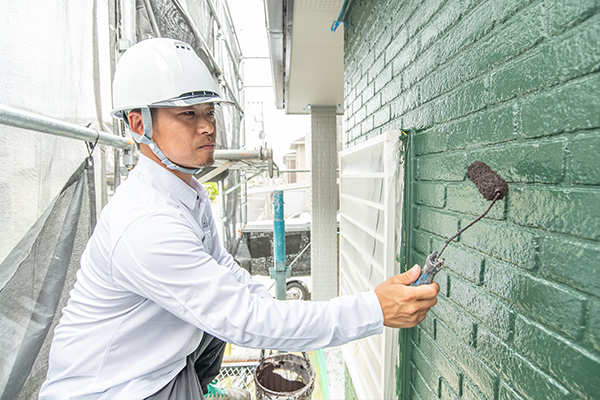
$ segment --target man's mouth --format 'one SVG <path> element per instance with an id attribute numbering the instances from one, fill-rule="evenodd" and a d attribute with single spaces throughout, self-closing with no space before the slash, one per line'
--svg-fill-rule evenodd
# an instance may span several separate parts
<path id="1" fill-rule="evenodd" d="M 201 149 L 210 150 L 214 150 L 215 146 L 215 144 L 208 144 L 206 145 L 200 146 Z"/>

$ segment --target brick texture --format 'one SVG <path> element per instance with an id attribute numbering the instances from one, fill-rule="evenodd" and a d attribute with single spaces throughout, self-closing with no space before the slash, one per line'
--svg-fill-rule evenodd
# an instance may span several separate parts
<path id="1" fill-rule="evenodd" d="M 399 365 L 398 397 L 402 399 L 597 399 L 600 392 L 600 94 L 600 2 L 596 0 L 485 0 L 353 0 L 345 23 L 345 147 L 351 147 L 393 128 L 409 133 L 406 182 L 408 215 L 402 224 L 409 227 L 406 242 L 408 261 L 422 263 L 427 254 L 442 247 L 446 239 L 481 213 L 489 204 L 466 177 L 466 167 L 475 160 L 483 160 L 507 180 L 510 190 L 506 198 L 496 204 L 486 218 L 464 233 L 447 248 L 445 268 L 435 278 L 442 288 L 438 304 L 423 322 L 400 341 L 406 365 Z"/>

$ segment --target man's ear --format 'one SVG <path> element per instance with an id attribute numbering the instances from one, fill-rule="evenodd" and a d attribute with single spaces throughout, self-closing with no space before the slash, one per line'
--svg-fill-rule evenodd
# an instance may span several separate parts
<path id="1" fill-rule="evenodd" d="M 129 112 L 127 117 L 128 117 L 129 124 L 130 130 L 139 135 L 143 135 L 144 131 L 143 120 L 141 112 L 136 110 L 134 110 Z"/>

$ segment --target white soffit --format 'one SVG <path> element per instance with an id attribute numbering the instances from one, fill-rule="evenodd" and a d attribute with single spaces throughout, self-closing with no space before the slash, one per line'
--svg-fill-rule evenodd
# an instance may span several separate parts
<path id="1" fill-rule="evenodd" d="M 307 105 L 343 105 L 344 87 L 344 73 L 343 56 L 344 36 L 343 25 L 339 26 L 336 32 L 331 32 L 331 26 L 338 16 L 344 0 L 294 0 L 289 83 L 286 102 L 286 112 L 289 114 L 308 113 Z M 339 112 L 343 112 L 340 106 Z"/>

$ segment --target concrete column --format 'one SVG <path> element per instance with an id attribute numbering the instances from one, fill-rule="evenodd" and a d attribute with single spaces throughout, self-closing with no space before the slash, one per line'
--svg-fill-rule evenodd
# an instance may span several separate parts
<path id="1" fill-rule="evenodd" d="M 338 256 L 336 215 L 338 206 L 338 190 L 336 182 L 337 149 L 336 106 L 311 106 L 311 179 L 312 183 L 311 206 L 312 213 L 311 252 L 311 272 L 313 279 L 313 285 L 312 300 L 318 301 L 332 298 L 338 295 Z"/>

